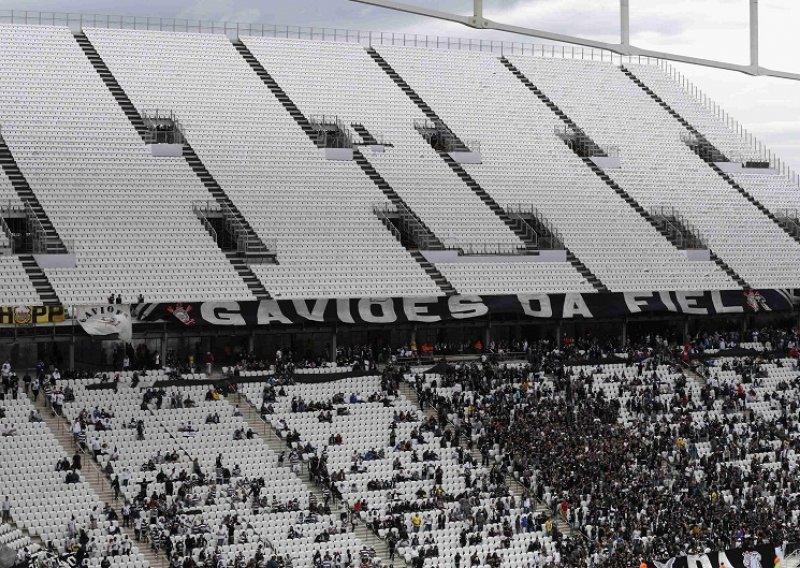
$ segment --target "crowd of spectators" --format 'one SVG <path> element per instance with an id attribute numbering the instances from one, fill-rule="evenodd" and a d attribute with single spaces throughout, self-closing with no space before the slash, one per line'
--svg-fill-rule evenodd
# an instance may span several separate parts
<path id="1" fill-rule="evenodd" d="M 685 375 L 680 359 L 712 349 L 724 349 L 741 343 L 740 336 L 703 335 L 684 345 L 655 335 L 645 337 L 622 353 L 592 340 L 568 342 L 561 346 L 537 345 L 529 350 L 527 366 L 505 366 L 487 362 L 447 366 L 442 374 L 414 380 L 423 405 L 432 404 L 486 457 L 498 456 L 496 466 L 506 475 L 514 475 L 557 516 L 584 537 L 586 561 L 590 566 L 628 567 L 638 565 L 644 559 L 663 559 L 683 554 L 800 540 L 800 530 L 792 511 L 800 511 L 800 487 L 795 452 L 800 453 L 797 395 L 780 407 L 780 414 L 771 420 L 747 410 L 748 386 L 714 383 L 712 370 L 708 382 Z M 784 330 L 759 330 L 746 339 L 771 341 L 770 350 L 784 356 L 796 349 L 796 333 Z M 728 363 L 746 382 L 757 381 L 759 360 L 754 357 Z M 570 366 L 590 359 L 599 362 L 579 368 Z M 800 383 L 797 379 L 783 388 L 795 390 Z M 602 359 L 615 370 L 604 372 Z"/>

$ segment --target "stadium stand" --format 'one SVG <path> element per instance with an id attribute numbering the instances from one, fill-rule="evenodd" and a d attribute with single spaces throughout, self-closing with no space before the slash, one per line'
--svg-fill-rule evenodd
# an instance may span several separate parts
<path id="1" fill-rule="evenodd" d="M 562 59 L 540 60 L 510 55 L 509 59 L 531 81 L 545 92 L 566 113 L 599 144 L 618 147 L 625 163 L 622 169 L 606 172 L 645 208 L 673 207 L 695 226 L 712 251 L 720 256 L 745 282 L 755 287 L 792 287 L 798 276 L 797 269 L 800 246 L 777 225 L 722 179 L 680 139 L 689 132 L 615 66 L 600 62 Z M 597 113 L 592 103 L 603 100 L 616 102 L 603 106 L 605 112 Z M 775 251 L 775 256 L 763 254 L 766 250 Z"/>
<path id="2" fill-rule="evenodd" d="M 652 89 L 668 104 L 697 129 L 734 164 L 763 162 L 763 158 L 734 131 L 700 102 L 661 69 L 653 65 L 628 64 L 625 68 L 632 71 L 638 79 L 642 81 Z M 730 173 L 733 179 L 778 218 L 785 217 L 796 220 L 800 202 L 794 183 L 784 175 L 770 168 L 760 168 L 752 167 Z"/>
<path id="3" fill-rule="evenodd" d="M 276 240 L 280 264 L 251 267 L 274 297 L 298 297 L 419 294 L 440 295 L 438 288 L 376 218 L 370 206 L 386 199 L 353 163 L 326 161 L 224 36 L 196 35 L 96 29 L 87 29 L 87 35 L 132 101 L 141 108 L 169 108 L 179 116 L 199 157 L 260 235 Z M 146 69 L 137 64 L 143 57 L 150 62 Z"/>
<path id="4" fill-rule="evenodd" d="M 725 288 L 736 286 L 713 263 L 688 263 L 684 252 L 678 251 L 589 170 L 553 132 L 561 121 L 505 69 L 496 56 L 479 53 L 379 46 L 378 50 L 407 81 L 458 131 L 469 137 L 480 138 L 483 161 L 480 165 L 464 164 L 465 169 L 502 203 L 507 205 L 532 203 L 557 226 L 567 246 L 613 291 L 639 289 L 643 286 L 668 289 Z M 491 113 L 463 113 L 466 108 L 492 108 Z M 543 66 L 558 65 L 557 60 L 541 60 Z M 527 162 L 525 156 L 540 156 L 546 159 Z"/>
<path id="5" fill-rule="evenodd" d="M 743 196 L 692 153 L 682 138 L 691 133 L 615 66 L 604 62 L 412 48 L 243 36 L 236 44 L 219 35 L 88 28 L 76 38 L 64 27 L 4 25 L 14 48 L 3 57 L 16 74 L 15 84 L 36 94 L 19 105 L 11 90 L 0 108 L 4 138 L 58 236 L 76 249 L 76 268 L 43 268 L 56 297 L 66 304 L 98 304 L 113 290 L 130 302 L 141 293 L 147 301 L 268 297 L 288 298 L 471 293 L 727 289 L 741 286 L 788 287 L 795 276 L 797 244 L 775 223 L 798 209 L 793 183 L 772 170 L 731 174 L 731 182 L 744 188 Z M 191 209 L 211 198 L 181 158 L 154 158 L 136 136 L 142 125 L 135 117 L 151 109 L 164 109 L 178 117 L 190 144 L 191 167 L 198 165 L 262 243 L 276 243 L 278 262 L 231 267 Z M 375 216 L 374 207 L 388 207 L 387 196 L 395 196 L 443 247 L 521 252 L 527 247 L 504 213 L 516 207 L 532 207 L 557 230 L 568 250 L 570 262 L 509 263 L 500 258 L 477 268 L 460 261 L 428 262 L 415 251 L 410 255 Z M 629 63 L 623 71 L 636 74 L 722 153 L 739 160 L 760 160 L 745 140 L 697 103 L 658 66 Z M 380 141 L 384 151 L 356 150 L 358 163 L 330 161 L 298 127 L 324 115 L 342 124 L 356 144 Z M 694 226 L 712 251 L 711 260 L 691 260 L 655 226 L 649 211 L 667 206 Z M 430 146 L 419 129 L 425 120 L 444 128 L 459 141 L 477 141 L 483 163 L 457 163 Z M 619 152 L 622 167 L 603 169 L 576 155 L 556 134 L 566 123 L 577 127 L 602 149 Z M 81 188 L 98 188 L 79 218 L 65 213 Z M 60 128 L 57 139 L 43 140 L 41 108 Z M 53 107 L 55 86 L 71 87 L 70 105 Z M 719 227 L 724 219 L 737 219 L 732 240 Z M 104 233 L 107 224 L 129 227 L 110 240 Z M 48 168 L 55 166 L 65 173 L 55 187 Z M 34 80 L 31 74 L 44 65 L 54 71 Z M 767 250 L 780 250 L 778 263 L 762 254 Z M 265 86 L 252 64 L 270 74 Z M 486 270 L 502 275 L 489 287 Z M 341 89 L 342 83 L 367 85 L 357 90 Z M 756 207 L 742 199 L 751 194 L 757 198 Z M 492 112 L 464 112 L 471 108 L 487 108 Z M 161 242 L 182 244 L 162 250 Z M 69 143 L 81 139 L 80 151 Z"/>
<path id="6" fill-rule="evenodd" d="M 248 300 L 252 295 L 191 212 L 190 203 L 207 199 L 208 194 L 182 159 L 153 158 L 93 69 L 68 29 L 17 25 L 2 27 L 7 47 L 2 53 L 3 65 L 14 70 L 13 86 L 0 94 L 0 118 L 3 136 L 61 238 L 75 242 L 77 267 L 44 270 L 61 300 L 69 305 L 103 303 L 110 290 L 122 294 L 127 302 L 133 302 L 140 293 L 151 299 L 200 298 L 212 294 Z"/>
<path id="7" fill-rule="evenodd" d="M 56 462 L 66 458 L 62 447 L 42 421 L 31 421 L 31 415 L 37 411 L 32 402 L 23 394 L 16 396 L 8 389 L 7 395 L 0 405 L 3 410 L 3 434 L 0 438 L 0 451 L 4 457 L 0 462 L 0 494 L 9 498 L 11 503 L 11 517 L 16 524 L 48 546 L 52 546 L 63 553 L 80 539 L 86 538 L 84 557 L 88 559 L 88 566 L 99 567 L 102 558 L 109 558 L 113 567 L 128 568 L 143 568 L 146 564 L 135 544 L 119 533 L 118 521 L 108 514 L 108 508 L 81 477 L 81 469 L 71 470 L 78 474 L 73 482 L 65 483 L 66 471 L 57 471 Z M 128 554 L 120 553 L 124 547 Z M 112 549 L 118 552 L 112 555 Z"/>
<path id="8" fill-rule="evenodd" d="M 466 51 L 222 34 L 0 24 L 0 271 L 0 400 L 0 546 L 12 549 L 25 568 L 326 568 L 445 567 L 628 568 L 716 550 L 768 548 L 799 541 L 800 340 L 792 288 L 800 275 L 797 183 L 657 65 Z M 119 296 L 135 323 L 131 345 L 91 328 L 55 309 L 32 315 L 36 304 L 95 309 L 99 326 L 119 323 L 101 312 Z M 174 149 L 150 147 L 148 116 L 167 116 L 186 142 Z M 40 255 L 8 237 L 26 223 L 34 223 L 56 249 Z M 215 233 L 227 222 L 255 248 L 257 260 Z M 604 310 L 603 298 L 615 297 L 628 311 Z M 74 254 L 75 267 L 50 262 Z M 61 371 L 66 342 L 70 371 Z"/>

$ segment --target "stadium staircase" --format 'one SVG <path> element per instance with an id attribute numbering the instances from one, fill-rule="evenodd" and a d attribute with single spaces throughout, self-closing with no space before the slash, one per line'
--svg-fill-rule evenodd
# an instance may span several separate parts
<path id="1" fill-rule="evenodd" d="M 63 455 L 69 458 L 76 452 L 81 452 L 74 439 L 71 432 L 71 426 L 66 418 L 54 414 L 46 402 L 47 396 L 43 391 L 36 401 L 26 393 L 32 404 L 36 407 L 53 436 L 59 443 L 63 451 Z M 91 454 L 84 452 L 81 461 L 82 469 L 80 475 L 82 481 L 88 484 L 97 496 L 105 503 L 115 510 L 119 518 L 122 519 L 121 508 L 121 503 L 115 502 L 113 490 L 109 479 Z M 136 547 L 152 568 L 164 567 L 165 563 L 162 557 L 155 554 L 145 542 L 137 542 L 132 527 L 123 527 L 120 522 L 120 529 Z M 53 456 L 54 463 L 59 456 Z"/>
<path id="2" fill-rule="evenodd" d="M 538 254 L 538 246 L 532 238 L 537 232 L 528 222 L 520 223 L 518 219 L 515 219 L 504 209 L 465 171 L 463 167 L 444 152 L 438 153 L 451 168 L 481 199 L 520 239 L 524 243 L 526 254 Z M 568 262 L 599 292 L 609 292 L 608 288 L 600 280 L 596 275 L 565 246 L 566 253 Z"/>
<path id="3" fill-rule="evenodd" d="M 320 139 L 312 125 L 296 105 L 241 40 L 233 40 L 233 44 L 236 49 L 271 92 L 309 138 L 317 147 L 321 147 Z M 399 209 L 410 213 L 415 221 L 415 225 L 427 231 L 427 241 L 436 243 L 443 248 L 439 240 L 376 170 L 359 149 L 353 147 L 353 159 L 360 168 L 389 199 Z M 418 249 L 408 248 L 409 252 L 446 295 L 452 295 L 456 293 L 452 286 L 440 272 L 419 253 Z M 356 129 L 363 139 L 365 130 L 362 125 L 360 131 Z"/>
<path id="4" fill-rule="evenodd" d="M 699 140 L 703 142 L 703 146 L 707 151 L 701 151 L 696 147 L 692 148 L 696 154 L 716 173 L 734 189 L 777 225 L 781 227 L 793 240 L 800 243 L 800 236 L 783 222 L 751 194 L 741 186 L 727 173 L 717 166 L 716 162 L 728 161 L 724 154 L 718 150 L 691 124 L 627 68 L 621 65 L 620 70 L 652 99 Z"/>
<path id="5" fill-rule="evenodd" d="M 42 268 L 41 268 L 33 255 L 19 255 L 19 259 L 34 288 L 45 306 L 60 306 L 61 302 Z"/>
<path id="6" fill-rule="evenodd" d="M 363 124 L 357 123 L 352 123 L 351 126 L 356 133 L 362 138 L 362 145 L 378 145 L 382 144 L 366 129 Z"/>
<path id="7" fill-rule="evenodd" d="M 526 225 L 521 225 L 515 222 L 508 214 L 480 185 L 469 173 L 446 152 L 438 150 L 437 153 L 453 171 L 484 203 L 488 207 L 509 227 L 523 243 L 525 248 L 526 254 L 538 254 L 538 248 L 535 239 L 531 238 L 531 233 L 525 230 Z"/>
<path id="8" fill-rule="evenodd" d="M 432 109 L 408 84 L 372 46 L 365 49 L 369 55 L 378 65 L 425 115 L 437 128 L 442 130 L 447 133 L 448 137 L 452 139 L 457 147 L 466 149 L 466 146 L 457 136 Z"/>
<path id="9" fill-rule="evenodd" d="M 446 152 L 441 150 L 437 150 L 438 154 L 457 176 L 495 213 L 523 243 L 526 253 L 535 255 L 538 251 L 536 241 L 531 238 L 535 232 L 527 223 L 519 223 L 508 214 L 480 185 L 470 174 Z M 386 61 L 374 48 L 370 47 L 366 50 L 376 63 L 437 127 L 448 133 L 458 146 L 467 147 L 433 110 Z M 567 259 L 586 280 L 599 292 L 608 292 L 608 288 L 572 252 L 567 249 Z"/>
<path id="10" fill-rule="evenodd" d="M 419 250 L 409 250 L 409 252 L 414 259 L 419 263 L 422 268 L 428 275 L 447 296 L 452 296 L 457 294 L 457 291 L 454 287 L 432 262 L 428 261 Z"/>
<path id="11" fill-rule="evenodd" d="M 396 237 L 418 264 L 447 296 L 455 295 L 457 291 L 441 272 L 419 252 L 421 248 L 428 250 L 444 250 L 445 246 L 378 172 L 366 158 L 360 150 L 354 148 L 353 156 L 356 163 L 362 170 L 384 194 L 396 208 L 399 216 L 399 226 L 413 227 L 414 231 L 405 231 L 393 224 L 387 215 L 378 212 L 378 216 L 383 223 Z"/>
<path id="12" fill-rule="evenodd" d="M 90 62 L 129 120 L 134 128 L 144 141 L 148 141 L 148 131 L 141 116 L 113 75 L 88 38 L 83 31 L 73 34 L 77 42 Z"/>
<path id="13" fill-rule="evenodd" d="M 595 164 L 590 157 L 579 151 L 579 147 L 568 143 L 567 145 L 576 153 L 588 168 L 626 202 L 632 208 L 671 243 L 675 248 L 680 248 L 675 240 L 663 232 L 660 223 L 649 213 L 626 191 L 620 186 L 601 168 Z M 501 63 L 513 74 L 573 132 L 579 132 L 586 137 L 586 141 L 582 148 L 592 147 L 599 148 L 597 144 L 585 135 L 575 122 L 506 58 L 501 56 Z M 743 288 L 749 288 L 748 284 L 728 265 L 711 251 L 710 257 L 730 278 Z"/>
<path id="14" fill-rule="evenodd" d="M 225 255 L 228 260 L 255 297 L 259 299 L 270 299 L 271 296 L 245 260 L 242 254 L 235 252 L 226 252 Z"/>
<path id="15" fill-rule="evenodd" d="M 52 246 L 48 253 L 62 254 L 67 252 L 66 248 L 33 191 L 18 166 L 7 144 L 0 134 L 0 166 L 11 182 L 12 186 L 28 212 L 44 233 L 44 237 Z M 62 305 L 48 278 L 32 254 L 19 255 L 22 265 L 39 297 L 44 305 Z"/>
<path id="16" fill-rule="evenodd" d="M 260 299 L 267 299 L 271 296 L 246 263 L 251 261 L 277 263 L 275 252 L 270 250 L 209 172 L 187 140 L 183 141 L 183 156 L 187 163 L 222 209 L 232 216 L 237 225 L 244 228 L 246 240 L 255 245 L 247 249 L 246 254 L 233 255 L 226 253 L 228 259 L 256 297 Z M 142 117 L 88 38 L 83 32 L 73 33 L 76 41 L 136 131 L 145 143 L 149 143 L 150 135 Z"/>
<path id="17" fill-rule="evenodd" d="M 244 397 L 239 392 L 235 396 L 236 405 L 242 412 L 242 416 L 254 433 L 261 437 L 277 455 L 288 451 L 285 441 L 279 436 L 270 423 L 262 419 L 254 406 Z M 357 517 L 358 521 L 355 527 L 355 534 L 359 540 L 375 550 L 377 556 L 385 566 L 389 566 L 389 549 L 387 543 L 378 537 L 366 524 L 363 519 Z M 310 495 L 314 493 L 318 503 L 324 503 L 323 486 L 311 480 L 308 469 L 303 462 L 301 472 L 297 477 L 304 483 Z M 402 556 L 398 553 L 392 563 L 396 566 L 407 566 Z M 347 510 L 346 502 L 341 500 L 340 505 L 342 511 Z M 331 498 L 330 505 L 336 505 L 335 501 Z M 332 513 L 335 507 L 331 506 Z M 233 398 L 232 394 L 227 397 Z"/>
<path id="18" fill-rule="evenodd" d="M 258 60 L 241 40 L 237 39 L 232 41 L 235 48 L 285 109 L 306 134 L 313 143 L 321 148 L 317 132 L 308 120 L 294 103 L 261 64 Z"/>

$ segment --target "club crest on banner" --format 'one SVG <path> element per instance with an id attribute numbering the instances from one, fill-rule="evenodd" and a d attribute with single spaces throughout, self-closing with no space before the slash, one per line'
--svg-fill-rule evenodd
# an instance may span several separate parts
<path id="1" fill-rule="evenodd" d="M 167 307 L 167 311 L 170 313 L 182 323 L 186 326 L 194 325 L 195 319 L 189 314 L 192 310 L 192 306 L 188 304 L 185 308 L 182 303 L 178 303 L 173 306 Z"/>
<path id="2" fill-rule="evenodd" d="M 33 323 L 33 318 L 32 309 L 28 306 L 15 306 L 13 314 L 14 323 L 18 325 L 29 325 Z"/>
<path id="3" fill-rule="evenodd" d="M 765 311 L 771 311 L 766 299 L 759 290 L 747 290 L 743 292 L 746 300 L 746 305 L 748 309 L 754 312 Z"/>

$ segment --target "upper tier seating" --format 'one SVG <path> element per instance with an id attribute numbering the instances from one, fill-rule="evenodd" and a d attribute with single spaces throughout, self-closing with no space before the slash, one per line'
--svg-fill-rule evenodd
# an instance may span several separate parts
<path id="1" fill-rule="evenodd" d="M 634 74 L 702 134 L 731 161 L 764 161 L 763 157 L 735 131 L 730 128 L 708 108 L 703 105 L 661 69 L 653 65 L 635 64 L 625 64 Z M 773 170 L 749 169 L 745 172 L 731 174 L 737 183 L 745 189 L 775 215 L 779 215 L 788 210 L 795 216 L 800 208 L 800 189 L 795 182 Z"/>
<path id="2" fill-rule="evenodd" d="M 211 298 L 252 299 L 251 293 L 191 210 L 191 202 L 209 199 L 209 194 L 182 158 L 153 158 L 150 153 L 67 28 L 5 25 L 0 28 L 4 40 L 0 61 L 0 126 L 11 152 L 61 238 L 75 246 L 77 267 L 44 270 L 60 299 L 70 305 L 104 302 L 110 291 L 121 293 L 126 302 L 133 302 L 141 292 L 147 301 L 198 300 Z"/>
<path id="3" fill-rule="evenodd" d="M 756 161 L 760 159 L 757 151 L 736 132 L 728 127 L 725 122 L 704 106 L 694 97 L 662 67 L 653 64 L 639 63 L 624 63 L 624 67 L 631 71 L 639 80 L 652 90 L 666 103 L 704 136 L 711 143 L 731 160 L 748 161 Z"/>
<path id="4" fill-rule="evenodd" d="M 696 228 L 711 250 L 716 253 L 751 286 L 769 288 L 794 287 L 800 276 L 800 245 L 701 160 L 681 139 L 688 131 L 615 66 L 603 62 L 538 58 L 513 56 L 509 59 L 600 146 L 619 148 L 623 169 L 608 170 L 608 174 L 645 208 L 673 207 Z"/>
<path id="5" fill-rule="evenodd" d="M 361 123 L 373 135 L 393 145 L 382 153 L 365 152 L 369 160 L 405 201 L 448 247 L 489 245 L 491 251 L 496 244 L 499 251 L 520 246 L 520 241 L 496 215 L 449 168 L 414 128 L 414 121 L 426 117 L 359 45 L 352 44 L 244 37 L 243 41 L 298 106 L 307 116 L 323 114 L 337 116 L 346 123 Z M 571 265 L 564 263 L 539 263 L 523 266 L 498 264 L 492 264 L 494 279 L 486 279 L 487 268 L 440 263 L 436 265 L 460 293 L 505 293 L 526 290 L 542 292 L 573 291 L 593 292 L 593 288 Z M 313 69 L 313 74 L 297 74 L 297 66 Z M 360 85 L 357 90 L 343 89 L 342 84 Z M 520 272 L 524 273 L 524 282 L 519 278 Z"/>
<path id="6" fill-rule="evenodd" d="M 279 265 L 255 265 L 251 268 L 274 297 L 337 297 L 379 295 L 441 295 L 440 290 L 374 214 L 371 205 L 388 201 L 354 162 L 333 162 L 325 159 L 225 36 L 193 34 L 87 29 L 88 37 L 137 108 L 162 108 L 174 112 L 186 130 L 186 136 L 206 167 L 263 239 L 276 240 Z"/>
<path id="7" fill-rule="evenodd" d="M 67 27 L 3 25 L 4 49 L 0 58 L 0 129 L 19 166 L 61 238 L 76 250 L 77 267 L 43 269 L 59 298 L 67 305 L 103 303 L 112 291 L 131 303 L 142 293 L 146 301 L 246 300 L 255 298 L 191 210 L 194 203 L 213 199 L 183 158 L 153 158 Z M 387 198 L 354 162 L 327 161 L 225 35 L 125 30 L 86 29 L 88 37 L 138 111 L 158 109 L 175 113 L 200 159 L 261 238 L 276 249 L 279 264 L 257 264 L 250 268 L 275 298 L 441 295 L 441 290 L 374 214 L 373 205 L 387 205 Z M 739 286 L 714 262 L 690 261 L 585 165 L 553 132 L 564 124 L 492 54 L 377 45 L 377 51 L 462 140 L 480 142 L 482 163 L 462 166 L 501 207 L 535 207 L 582 263 L 611 291 L 731 289 Z M 714 252 L 752 287 L 792 288 L 800 276 L 800 246 L 692 153 L 680 138 L 688 132 L 616 67 L 605 62 L 511 56 L 511 61 L 604 149 L 619 148 L 623 167 L 606 173 L 647 210 L 669 206 L 695 227 Z M 515 248 L 522 242 L 442 160 L 413 127 L 426 116 L 358 44 L 246 37 L 242 40 L 307 118 L 316 115 L 336 116 L 348 125 L 358 122 L 391 145 L 383 153 L 362 149 L 376 170 L 447 246 Z M 500 260 L 482 266 L 443 261 L 437 268 L 460 293 L 590 292 L 593 287 L 568 263 L 513 263 Z M 747 144 L 657 67 L 631 64 L 630 68 L 730 157 L 755 158 Z M 774 213 L 800 210 L 800 192 L 785 176 L 747 172 L 733 178 Z M 9 286 L 0 288 L 0 305 L 41 302 L 16 260 L 2 259 Z M 6 176 L 0 173 L 0 201 L 20 204 Z"/>
<path id="8" fill-rule="evenodd" d="M 590 170 L 555 134 L 554 127 L 563 125 L 559 118 L 502 65 L 497 56 L 469 52 L 378 46 L 378 50 L 391 65 L 454 130 L 466 137 L 480 139 L 483 164 L 464 164 L 465 169 L 501 204 L 535 206 L 557 228 L 567 247 L 612 291 L 651 289 L 720 289 L 737 287 L 713 262 L 691 262 Z M 552 65 L 554 77 L 560 75 L 555 60 L 535 59 L 546 69 Z M 605 97 L 594 102 L 599 106 L 612 106 L 614 98 Z"/>
<path id="9" fill-rule="evenodd" d="M 382 153 L 366 153 L 368 160 L 446 246 L 455 247 L 488 243 L 520 247 L 520 241 L 498 217 L 450 169 L 414 127 L 414 121 L 425 120 L 425 115 L 375 62 L 360 44 L 243 37 L 244 43 L 306 116 L 317 115 L 335 116 L 347 124 L 360 123 L 374 136 L 381 136 L 393 146 Z M 310 73 L 297 73 L 298 68 L 310 69 Z M 355 89 L 343 88 L 344 85 L 358 85 Z"/>

